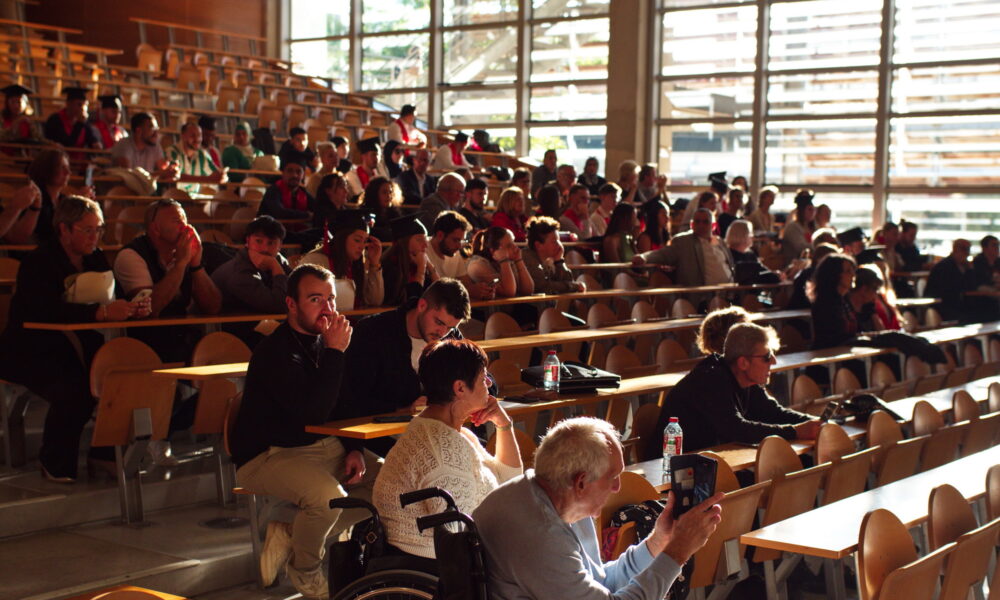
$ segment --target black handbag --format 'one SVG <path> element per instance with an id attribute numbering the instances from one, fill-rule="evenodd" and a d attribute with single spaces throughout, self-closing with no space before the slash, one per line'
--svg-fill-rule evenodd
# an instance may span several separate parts
<path id="1" fill-rule="evenodd" d="M 571 361 L 567 361 L 560 364 L 560 380 L 559 389 L 560 393 L 581 392 L 590 392 L 600 388 L 619 388 L 621 376 L 582 363 Z M 521 374 L 522 381 L 536 388 L 544 388 L 544 369 L 541 365 L 522 369 Z"/>

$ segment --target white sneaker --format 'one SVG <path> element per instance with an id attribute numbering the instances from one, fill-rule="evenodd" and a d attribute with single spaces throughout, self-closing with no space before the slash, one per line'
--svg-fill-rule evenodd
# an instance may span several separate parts
<path id="1" fill-rule="evenodd" d="M 179 461 L 173 456 L 170 442 L 165 440 L 158 440 L 154 441 L 150 441 L 147 447 L 147 452 L 156 466 L 165 467 L 174 467 L 179 465 Z"/>
<path id="2" fill-rule="evenodd" d="M 270 521 L 267 526 L 265 538 L 261 553 L 259 566 L 262 578 L 262 582 L 265 587 L 270 586 L 276 579 L 281 569 L 286 565 L 292 550 L 292 542 L 289 531 L 289 524 L 277 521 Z"/>
<path id="3" fill-rule="evenodd" d="M 323 570 L 323 564 L 310 571 L 300 571 L 296 570 L 290 562 L 285 569 L 295 589 L 305 598 L 309 600 L 329 600 L 329 588 L 326 575 Z"/>

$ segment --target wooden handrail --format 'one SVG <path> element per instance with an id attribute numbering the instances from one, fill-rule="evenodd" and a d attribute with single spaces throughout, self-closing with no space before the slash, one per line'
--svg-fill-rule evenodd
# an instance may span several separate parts
<path id="1" fill-rule="evenodd" d="M 5 19 L 0 19 L 0 24 L 7 25 L 12 25 L 42 31 L 51 31 L 79 35 L 84 34 L 82 30 L 42 24 L 24 21 Z"/>
<path id="2" fill-rule="evenodd" d="M 131 22 L 139 23 L 177 29 L 242 39 L 251 40 L 259 42 L 267 42 L 266 38 L 227 31 L 186 25 L 181 24 L 135 17 L 129 17 Z"/>

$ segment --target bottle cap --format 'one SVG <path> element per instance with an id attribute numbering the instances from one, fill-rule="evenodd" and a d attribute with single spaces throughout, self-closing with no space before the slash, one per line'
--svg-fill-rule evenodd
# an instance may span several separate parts
<path id="1" fill-rule="evenodd" d="M 556 351 L 554 350 L 549 350 L 547 353 L 547 355 L 555 355 L 556 353 Z"/>
<path id="2" fill-rule="evenodd" d="M 677 417 L 670 417 L 669 420 L 670 424 L 671 423 L 679 422 L 679 418 Z"/>

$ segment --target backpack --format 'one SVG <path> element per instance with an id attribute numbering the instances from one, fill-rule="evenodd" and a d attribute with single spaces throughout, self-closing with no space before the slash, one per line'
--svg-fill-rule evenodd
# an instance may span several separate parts
<path id="1" fill-rule="evenodd" d="M 609 560 L 603 554 L 612 548 L 617 537 L 617 530 L 627 523 L 634 523 L 637 536 L 640 542 L 652 533 L 657 519 L 664 509 L 664 503 L 654 500 L 647 500 L 639 504 L 631 504 L 625 505 L 615 512 L 610 521 L 609 526 L 603 531 L 604 543 L 602 547 L 602 559 Z M 671 586 L 665 598 L 677 600 L 687 598 L 689 590 L 689 580 L 694 568 L 694 557 L 681 566 L 681 572 Z"/>

